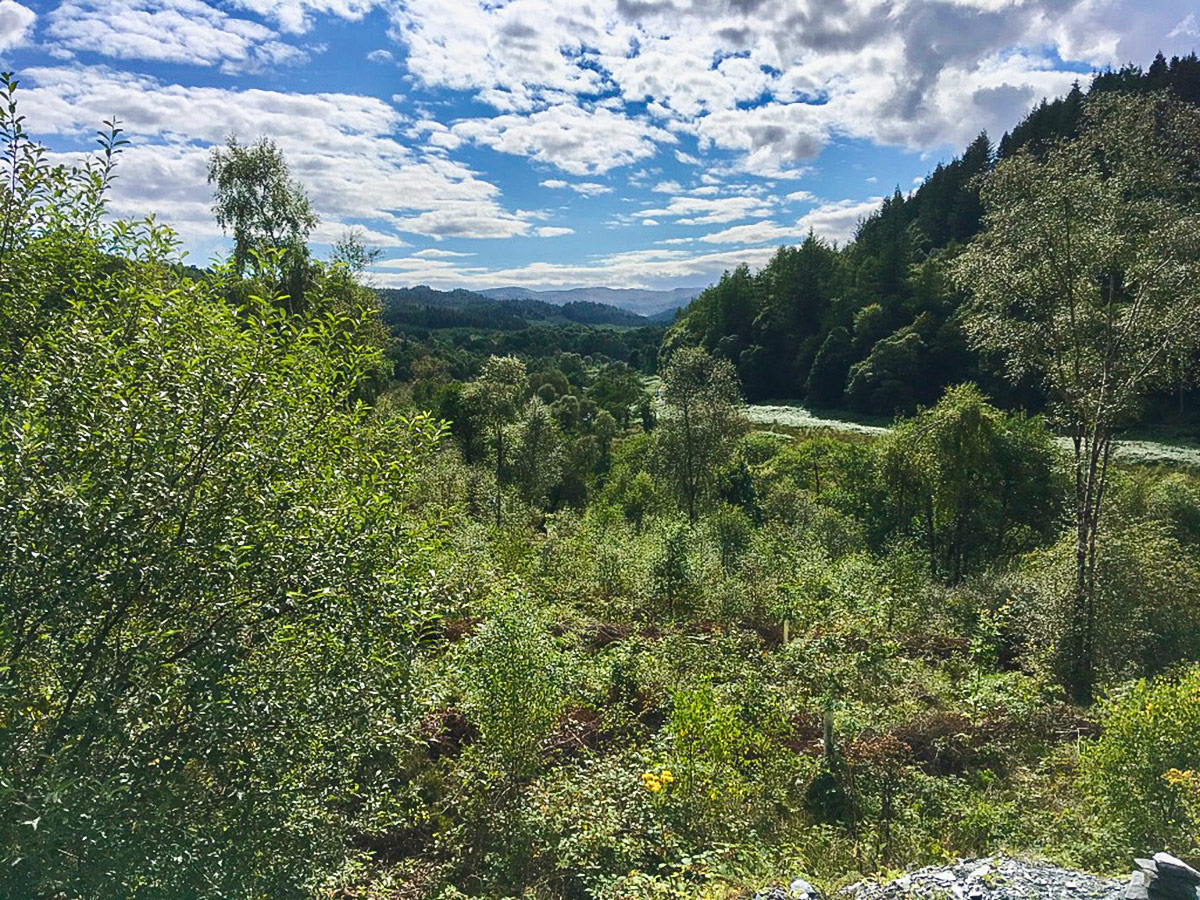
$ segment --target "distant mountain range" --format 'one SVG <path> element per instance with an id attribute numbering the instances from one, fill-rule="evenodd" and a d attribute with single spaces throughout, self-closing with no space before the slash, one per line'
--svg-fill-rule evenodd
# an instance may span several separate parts
<path id="1" fill-rule="evenodd" d="M 670 314 L 664 321 L 672 321 L 674 310 L 687 306 L 704 288 L 680 288 L 669 290 L 616 289 L 603 287 L 540 291 L 519 287 L 502 287 L 479 291 L 479 295 L 498 300 L 536 300 L 560 306 L 572 302 L 584 302 L 599 303 L 620 308 L 662 321 L 661 314 Z"/>
<path id="2" fill-rule="evenodd" d="M 522 329 L 534 323 L 563 325 L 572 324 L 629 327 L 642 327 L 655 324 L 669 324 L 674 318 L 674 307 L 650 317 L 613 305 L 576 297 L 552 302 L 545 299 L 542 293 L 511 288 L 522 295 L 501 297 L 464 290 L 442 291 L 421 285 L 409 288 L 378 290 L 384 323 L 393 328 L 414 327 L 423 329 L 468 328 L 511 331 Z M 550 292 L 561 296 L 573 292 Z"/>

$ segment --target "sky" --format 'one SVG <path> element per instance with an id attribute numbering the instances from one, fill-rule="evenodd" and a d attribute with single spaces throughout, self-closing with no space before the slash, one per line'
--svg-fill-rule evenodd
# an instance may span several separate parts
<path id="1" fill-rule="evenodd" d="M 322 220 L 313 236 L 319 254 L 350 228 L 383 254 L 371 277 L 380 286 L 427 284 L 441 288 L 700 287 L 743 261 L 756 269 L 781 245 L 799 241 L 808 231 L 843 244 L 885 193 L 911 190 L 938 162 L 950 159 L 983 129 L 996 141 L 1042 98 L 1060 95 L 1098 69 L 1190 52 L 1200 46 L 1200 0 L 21 0 L 0 0 L 0 66 L 17 74 L 27 127 L 64 161 L 80 160 L 105 118 L 118 117 L 131 143 L 122 154 L 110 207 L 116 216 L 155 216 L 176 230 L 192 264 L 204 265 L 230 246 L 213 219 L 206 170 L 209 151 L 233 134 L 246 142 L 264 134 L 277 143 Z"/>

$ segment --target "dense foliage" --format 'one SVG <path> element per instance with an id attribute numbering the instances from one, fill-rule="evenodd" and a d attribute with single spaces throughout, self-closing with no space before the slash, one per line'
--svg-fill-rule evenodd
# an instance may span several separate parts
<path id="1" fill-rule="evenodd" d="M 1191 361 L 1190 330 L 1172 319 L 1191 302 L 1192 278 L 1170 293 L 1144 273 L 1192 273 L 1195 199 L 1164 129 L 1195 111 L 1170 98 L 1062 101 L 1034 112 L 994 164 L 984 142 L 912 198 L 896 198 L 842 251 L 810 238 L 756 275 L 736 270 L 704 294 L 670 333 L 610 324 L 529 324 L 540 307 L 525 301 L 511 329 L 473 298 L 418 292 L 406 308 L 432 310 L 427 329 L 360 281 L 371 254 L 349 237 L 325 263 L 303 243 L 302 191 L 271 144 L 232 145 L 212 157 L 218 209 L 246 252 L 205 271 L 180 266 L 169 231 L 108 218 L 103 203 L 123 141 L 112 125 L 96 158 L 79 169 L 52 168 L 24 133 L 11 80 L 1 103 L 0 260 L 0 896 L 18 898 L 269 898 L 346 896 L 373 900 L 725 898 L 802 873 L 830 888 L 863 873 L 999 851 L 1035 853 L 1098 870 L 1125 869 L 1133 852 L 1199 853 L 1200 477 L 1103 460 L 1087 502 L 1086 579 L 1079 585 L 1080 458 Z M 1049 346 L 1036 339 L 1061 327 L 1062 285 L 1049 287 L 1025 232 L 1059 199 L 1083 196 L 1104 257 L 1075 298 L 1091 324 Z M 879 435 L 753 428 L 741 397 L 777 391 L 774 372 L 814 397 L 910 413 Z M 1075 352 L 1081 379 L 1112 349 L 1111 328 L 1133 341 L 1102 370 L 1147 375 L 1111 404 L 1054 368 Z M 1017 376 L 993 404 L 999 373 L 970 384 L 985 331 Z M 921 233 L 970 244 L 951 276 L 947 255 L 892 252 Z M 242 220 L 240 197 L 275 196 L 280 222 Z M 1192 61 L 1126 79 L 1191 77 Z M 1046 415 L 1012 411 L 1031 386 Z M 1078 691 L 1082 652 L 1090 690 Z"/>
<path id="2" fill-rule="evenodd" d="M 441 431 L 428 417 L 381 417 L 357 398 L 381 351 L 359 340 L 372 307 L 353 309 L 342 294 L 323 301 L 312 285 L 304 318 L 289 313 L 281 296 L 251 294 L 235 306 L 225 296 L 245 293 L 229 270 L 198 280 L 180 275 L 170 234 L 148 223 L 105 222 L 102 202 L 120 140 L 114 128 L 101 161 L 78 171 L 47 166 L 8 105 L 3 206 L 10 233 L 0 260 L 0 623 L 0 894 L 9 897 L 93 896 L 164 897 L 300 896 L 339 857 L 358 793 L 409 718 L 411 657 L 428 608 L 419 591 L 433 532 L 410 507 L 410 479 Z"/>
<path id="3" fill-rule="evenodd" d="M 1143 96 L 1165 90 L 1188 106 L 1200 103 L 1200 64 L 1194 55 L 1167 61 L 1160 56 L 1145 72 L 1135 67 L 1096 75 L 1087 94 L 1077 87 L 1068 96 L 1040 106 L 1001 140 L 994 151 L 987 135 L 980 135 L 959 158 L 938 167 L 911 195 L 896 192 L 859 226 L 854 241 L 839 249 L 812 235 L 797 247 L 782 247 L 763 270 L 753 274 L 744 266 L 727 273 L 693 302 L 667 338 L 668 346 L 697 342 L 735 365 L 748 399 L 782 398 L 805 399 L 810 405 L 891 416 L 934 403 L 946 387 L 971 380 L 1004 405 L 1040 409 L 1046 390 L 1035 377 L 1008 383 L 1000 377 L 996 358 L 969 346 L 964 331 L 967 295 L 950 276 L 949 263 L 983 229 L 981 189 L 993 167 L 1007 162 L 1010 174 L 1020 158 L 1038 159 L 1059 141 L 1076 138 L 1086 126 L 1085 97 Z M 1138 415 L 1153 422 L 1195 418 L 1195 386 L 1180 381 L 1154 393 Z"/>

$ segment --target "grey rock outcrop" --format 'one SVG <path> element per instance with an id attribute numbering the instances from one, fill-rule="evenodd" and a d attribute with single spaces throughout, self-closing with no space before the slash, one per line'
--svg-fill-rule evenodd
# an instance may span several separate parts
<path id="1" fill-rule="evenodd" d="M 754 900 L 824 900 L 819 890 L 803 878 L 796 878 L 789 885 L 787 889 L 777 886 L 767 888 L 757 893 Z"/>
<path id="2" fill-rule="evenodd" d="M 866 880 L 838 891 L 835 900 L 1123 900 L 1123 884 L 1117 880 L 1103 878 L 1043 863 L 999 857 L 963 859 L 951 865 L 922 868 L 888 881 Z M 779 887 L 769 888 L 756 894 L 755 900 L 819 900 L 820 894 L 806 882 L 797 879 L 789 889 Z"/>
<path id="3" fill-rule="evenodd" d="M 844 890 L 843 895 L 848 900 L 976 900 L 1121 900 L 1122 884 L 1116 880 L 1103 878 L 1043 863 L 998 857 L 964 859 L 951 866 L 924 868 L 885 883 L 870 881 L 859 883 Z"/>
<path id="4" fill-rule="evenodd" d="M 1135 859 L 1138 870 L 1131 875 L 1122 896 L 1126 900 L 1200 900 L 1200 872 L 1170 854 L 1159 852 L 1150 859 Z"/>

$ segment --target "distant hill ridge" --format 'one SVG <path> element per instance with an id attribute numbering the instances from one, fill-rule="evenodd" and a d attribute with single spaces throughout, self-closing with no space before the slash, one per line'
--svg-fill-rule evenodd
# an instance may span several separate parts
<path id="1" fill-rule="evenodd" d="M 406 325 L 427 328 L 476 328 L 506 330 L 519 330 L 534 322 L 629 327 L 639 327 L 672 321 L 673 316 L 656 321 L 634 312 L 611 305 L 584 299 L 577 299 L 558 304 L 532 297 L 497 298 L 461 289 L 441 291 L 422 284 L 411 288 L 379 289 L 383 321 L 391 327 Z"/>
<path id="2" fill-rule="evenodd" d="M 600 287 L 539 291 L 521 287 L 511 286 L 484 290 L 477 293 L 494 300 L 535 300 L 557 305 L 579 302 L 597 303 L 617 307 L 650 317 L 666 316 L 662 321 L 672 321 L 675 308 L 685 307 L 703 291 L 703 287 L 662 290 L 623 289 Z"/>

